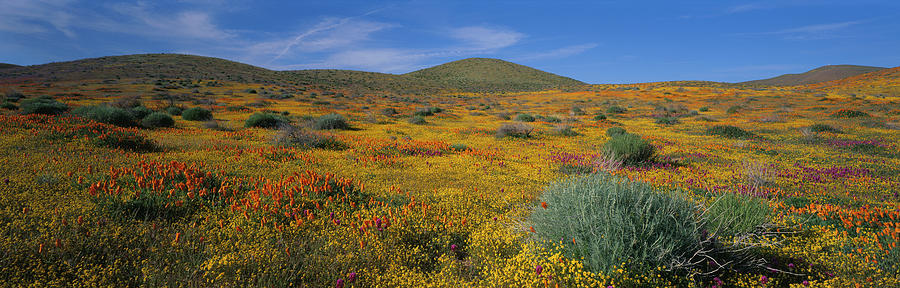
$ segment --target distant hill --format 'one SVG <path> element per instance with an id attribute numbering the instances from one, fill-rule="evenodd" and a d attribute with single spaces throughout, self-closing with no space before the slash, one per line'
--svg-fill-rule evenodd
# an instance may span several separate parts
<path id="1" fill-rule="evenodd" d="M 13 64 L 4 63 L 0 63 L 0 69 L 5 69 L 10 68 L 21 67 L 21 66 Z"/>
<path id="2" fill-rule="evenodd" d="M 900 67 L 890 68 L 837 80 L 807 85 L 806 88 L 832 91 L 862 95 L 900 96 Z"/>
<path id="3" fill-rule="evenodd" d="M 137 55 L 112 56 L 30 66 L 18 66 L 0 70 L 0 81 L 70 81 L 144 78 L 197 79 L 233 81 L 245 83 L 288 83 L 300 85 L 316 85 L 326 89 L 348 89 L 357 92 L 386 91 L 406 94 L 411 93 L 431 93 L 439 91 L 461 91 L 482 92 L 538 90 L 563 86 L 582 85 L 582 82 L 513 63 L 495 59 L 473 58 L 453 62 L 401 75 L 348 70 L 324 69 L 285 71 L 276 71 L 218 58 L 177 54 L 139 54 Z"/>
<path id="4" fill-rule="evenodd" d="M 880 67 L 849 65 L 827 65 L 809 71 L 804 73 L 796 74 L 787 74 L 772 78 L 738 83 L 738 84 L 753 85 L 778 86 L 790 86 L 812 84 L 836 80 L 885 69 L 886 68 Z"/>
<path id="5" fill-rule="evenodd" d="M 468 90 L 472 89 L 493 91 L 528 90 L 538 90 L 563 86 L 585 85 L 583 82 L 503 60 L 487 58 L 467 58 L 408 73 L 404 75 L 424 80 L 437 82 L 446 87 Z"/>

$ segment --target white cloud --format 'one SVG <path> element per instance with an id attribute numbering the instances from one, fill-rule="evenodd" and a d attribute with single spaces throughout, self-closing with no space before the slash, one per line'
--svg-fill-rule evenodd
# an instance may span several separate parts
<path id="1" fill-rule="evenodd" d="M 181 11 L 173 13 L 154 13 L 147 4 L 140 2 L 136 4 L 121 4 L 112 6 L 112 9 L 128 19 L 132 19 L 132 22 L 103 23 L 99 21 L 97 27 L 122 33 L 128 33 L 151 36 L 159 36 L 209 40 L 213 39 L 222 40 L 236 36 L 235 35 L 219 28 L 213 23 L 212 18 L 208 13 L 197 11 Z"/>
<path id="2" fill-rule="evenodd" d="M 25 34 L 47 32 L 46 26 L 51 26 L 56 30 L 71 38 L 75 37 L 76 35 L 71 28 L 71 22 L 75 17 L 68 12 L 68 5 L 74 1 L 68 0 L 5 0 L 0 2 L 0 29 L 2 31 Z"/>
<path id="3" fill-rule="evenodd" d="M 747 12 L 756 10 L 760 10 L 766 8 L 763 5 L 755 3 L 752 3 L 748 4 L 744 4 L 730 7 L 726 9 L 726 14 L 731 14 Z"/>
<path id="4" fill-rule="evenodd" d="M 298 32 L 292 37 L 265 41 L 252 45 L 249 49 L 249 53 L 256 55 L 268 55 L 273 57 L 269 62 L 279 59 L 292 52 L 315 52 L 332 49 L 339 49 L 348 48 L 353 45 L 370 39 L 372 33 L 391 28 L 397 26 L 392 24 L 359 20 L 352 18 L 328 18 L 310 28 Z"/>
<path id="5" fill-rule="evenodd" d="M 598 46 L 598 44 L 594 43 L 586 43 L 588 44 L 573 45 L 560 48 L 545 52 L 528 55 L 521 57 L 517 58 L 518 61 L 524 61 L 546 59 L 563 58 L 583 53 Z"/>
<path id="6" fill-rule="evenodd" d="M 480 26 L 471 26 L 459 28 L 451 29 L 449 35 L 454 38 L 462 41 L 467 45 L 466 48 L 470 50 L 493 50 L 507 47 L 517 43 L 526 35 L 514 31 L 503 29 L 499 29 Z"/>

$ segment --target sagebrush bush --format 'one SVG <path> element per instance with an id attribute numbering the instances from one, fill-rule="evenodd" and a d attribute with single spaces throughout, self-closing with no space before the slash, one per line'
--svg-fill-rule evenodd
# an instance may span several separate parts
<path id="1" fill-rule="evenodd" d="M 725 113 L 732 114 L 739 112 L 742 107 L 737 105 L 736 106 L 732 106 L 727 109 Z"/>
<path id="2" fill-rule="evenodd" d="M 708 229 L 712 234 L 727 236 L 732 236 L 750 233 L 767 223 L 770 210 L 769 206 L 762 200 L 758 198 L 750 196 L 731 193 L 725 193 L 714 198 L 706 210 L 705 216 Z"/>
<path id="3" fill-rule="evenodd" d="M 152 128 L 173 127 L 175 123 L 173 119 L 169 114 L 161 112 L 154 112 L 147 116 L 141 120 L 141 126 L 148 128 Z"/>
<path id="4" fill-rule="evenodd" d="M 829 125 L 825 124 L 815 124 L 808 127 L 811 131 L 820 133 L 822 132 L 839 133 L 842 131 L 841 130 Z"/>
<path id="5" fill-rule="evenodd" d="M 648 184 L 615 177 L 605 173 L 598 173 L 551 183 L 540 196 L 540 202 L 546 203 L 546 208 L 539 206 L 533 209 L 529 222 L 537 238 L 544 241 L 563 242 L 568 259 L 583 259 L 585 266 L 592 271 L 608 273 L 615 267 L 625 263 L 636 266 L 635 270 L 647 270 L 663 266 L 671 269 L 686 261 L 700 249 L 699 240 L 702 221 L 697 217 L 699 207 L 680 193 L 658 191 Z"/>
<path id="6" fill-rule="evenodd" d="M 841 109 L 831 114 L 832 117 L 839 118 L 850 118 L 865 117 L 869 116 L 869 114 L 864 112 L 855 110 L 847 109 Z"/>
<path id="7" fill-rule="evenodd" d="M 627 110 L 626 108 L 615 105 L 611 106 L 607 109 L 607 114 L 621 114 L 627 112 Z"/>
<path id="8" fill-rule="evenodd" d="M 496 137 L 501 138 L 507 137 L 520 138 L 529 138 L 534 129 L 534 128 L 526 124 L 518 123 L 504 123 L 497 129 Z"/>
<path id="9" fill-rule="evenodd" d="M 283 125 L 287 124 L 290 121 L 285 117 L 278 114 L 262 112 L 258 112 L 251 115 L 245 122 L 245 127 L 269 128 L 270 129 L 278 128 Z"/>
<path id="10" fill-rule="evenodd" d="M 707 112 L 711 109 L 707 106 L 703 106 L 705 107 L 701 107 L 697 110 L 700 112 Z"/>
<path id="11" fill-rule="evenodd" d="M 706 132 L 709 135 L 720 136 L 728 138 L 743 139 L 751 138 L 755 136 L 752 132 L 747 131 L 741 128 L 735 126 L 725 125 L 717 125 L 708 128 Z"/>
<path id="12" fill-rule="evenodd" d="M 523 113 L 522 114 L 518 114 L 515 119 L 516 121 L 523 122 L 533 122 L 535 121 L 535 117 L 529 114 Z"/>
<path id="13" fill-rule="evenodd" d="M 6 101 L 4 101 L 1 105 L 0 103 L 0 108 L 10 110 L 17 110 L 18 108 L 18 106 L 12 102 Z"/>
<path id="14" fill-rule="evenodd" d="M 82 106 L 73 110 L 73 113 L 83 118 L 90 119 L 99 122 L 124 127 L 132 127 L 137 125 L 137 121 L 133 113 L 121 108 L 110 106 Z"/>
<path id="15" fill-rule="evenodd" d="M 345 117 L 338 114 L 332 113 L 330 114 L 324 115 L 317 118 L 313 123 L 312 128 L 318 130 L 331 130 L 338 129 L 345 130 L 351 128 Z"/>
<path id="16" fill-rule="evenodd" d="M 56 115 L 63 113 L 69 110 L 68 105 L 57 101 L 49 96 L 44 96 L 42 97 L 23 100 L 20 106 L 23 114 L 33 114 Z"/>
<path id="17" fill-rule="evenodd" d="M 677 124 L 680 123 L 680 122 L 677 117 L 659 117 L 655 122 L 656 124 L 671 125 Z"/>
<path id="18" fill-rule="evenodd" d="M 310 131 L 293 126 L 288 125 L 284 125 L 275 137 L 275 144 L 280 146 L 295 147 L 305 149 L 317 149 L 340 150 L 348 148 L 347 144 L 337 139 L 333 136 L 324 134 L 323 133 Z"/>
<path id="19" fill-rule="evenodd" d="M 380 114 L 386 116 L 393 116 L 399 113 L 398 112 L 395 108 L 385 108 L 381 110 L 380 109 Z"/>
<path id="20" fill-rule="evenodd" d="M 610 137 L 616 136 L 619 135 L 626 134 L 627 132 L 624 128 L 620 127 L 611 127 L 606 130 L 606 135 Z"/>
<path id="21" fill-rule="evenodd" d="M 165 109 L 166 113 L 173 116 L 178 116 L 182 115 L 183 109 L 180 107 L 174 106 L 170 106 Z"/>
<path id="22" fill-rule="evenodd" d="M 424 117 L 418 115 L 414 115 L 408 119 L 408 123 L 418 125 L 423 125 L 427 124 L 427 122 Z"/>
<path id="23" fill-rule="evenodd" d="M 181 116 L 184 120 L 193 121 L 206 121 L 212 119 L 213 116 L 211 111 L 203 108 L 197 107 L 193 107 L 195 108 L 190 108 L 183 111 Z"/>
<path id="24" fill-rule="evenodd" d="M 142 119 L 151 114 L 155 112 L 154 111 L 146 107 L 142 106 L 132 108 L 128 111 L 133 115 L 135 119 Z"/>
<path id="25" fill-rule="evenodd" d="M 554 128 L 554 133 L 561 136 L 572 137 L 570 136 L 575 136 L 579 135 L 576 131 L 572 130 L 572 126 L 568 125 L 559 125 Z"/>
<path id="26" fill-rule="evenodd" d="M 464 151 L 468 149 L 467 145 L 460 143 L 455 143 L 451 145 L 450 144 L 450 149 L 456 151 Z"/>
<path id="27" fill-rule="evenodd" d="M 595 116 L 594 115 L 593 119 L 599 121 L 606 120 L 607 118 L 607 116 L 603 114 L 599 114 Z"/>
<path id="28" fill-rule="evenodd" d="M 627 133 L 614 136 L 603 145 L 603 154 L 610 155 L 620 160 L 625 164 L 637 164 L 643 162 L 647 162 L 651 160 L 655 152 L 655 148 L 648 142 L 637 135 Z"/>

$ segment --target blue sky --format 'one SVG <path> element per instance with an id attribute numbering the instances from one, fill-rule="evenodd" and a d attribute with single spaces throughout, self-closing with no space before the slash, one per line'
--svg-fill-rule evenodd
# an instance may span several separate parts
<path id="1" fill-rule="evenodd" d="M 744 81 L 804 71 L 826 64 L 851 64 L 893 67 L 900 65 L 900 0 L 814 1 L 383 1 L 274 1 L 218 0 L 111 1 L 55 0 L 0 0 L 0 62 L 28 65 L 101 56 L 146 53 L 186 53 L 224 58 L 278 70 L 334 68 L 395 73 L 403 73 L 467 57 L 500 58 L 591 83 L 625 83 L 678 80 Z"/>

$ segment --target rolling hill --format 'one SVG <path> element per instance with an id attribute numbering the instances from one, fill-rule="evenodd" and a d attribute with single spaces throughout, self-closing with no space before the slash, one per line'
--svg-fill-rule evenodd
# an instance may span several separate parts
<path id="1" fill-rule="evenodd" d="M 21 66 L 13 64 L 4 63 L 0 63 L 0 69 L 5 69 L 10 68 L 21 67 Z"/>
<path id="2" fill-rule="evenodd" d="M 478 58 L 465 59 L 401 75 L 371 72 L 331 69 L 277 71 L 218 58 L 177 54 L 140 54 L 136 55 L 112 56 L 29 66 L 17 66 L 0 70 L 0 81 L 70 81 L 147 78 L 223 80 L 245 83 L 289 83 L 301 85 L 317 85 L 325 89 L 338 88 L 360 92 L 387 91 L 399 93 L 432 93 L 438 91 L 492 92 L 538 90 L 563 86 L 582 85 L 582 82 L 502 60 Z"/>
<path id="3" fill-rule="evenodd" d="M 900 67 L 882 69 L 877 71 L 845 78 L 831 81 L 807 85 L 806 88 L 860 95 L 887 96 L 896 96 L 900 95 Z"/>
<path id="4" fill-rule="evenodd" d="M 765 79 L 742 82 L 737 84 L 751 85 L 774 86 L 790 86 L 812 84 L 836 80 L 885 69 L 886 68 L 880 67 L 849 65 L 827 65 L 809 71 L 804 73 L 794 74 L 787 74 L 771 78 Z"/>
<path id="5" fill-rule="evenodd" d="M 404 75 L 429 81 L 435 81 L 445 87 L 450 87 L 460 89 L 467 87 L 474 89 L 496 91 L 521 90 L 537 90 L 565 86 L 585 85 L 585 83 L 570 78 L 557 75 L 529 67 L 498 59 L 484 58 L 467 58 L 408 73 Z"/>

